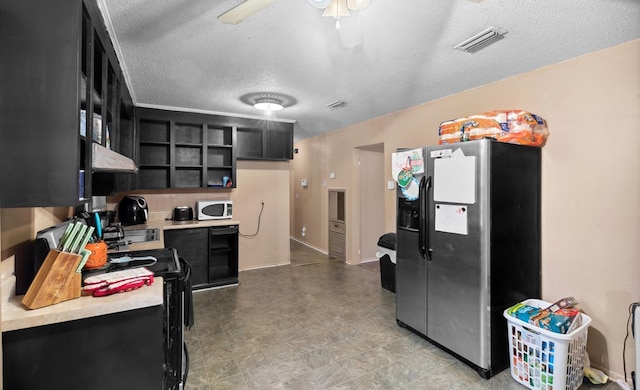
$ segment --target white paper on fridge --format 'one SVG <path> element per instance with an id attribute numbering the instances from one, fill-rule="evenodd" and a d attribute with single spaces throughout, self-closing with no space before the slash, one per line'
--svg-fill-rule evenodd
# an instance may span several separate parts
<path id="1" fill-rule="evenodd" d="M 434 177 L 433 181 L 434 195 L 434 201 L 443 202 L 473 204 L 475 203 L 475 194 L 476 178 L 475 176 L 476 156 L 458 156 L 460 157 L 442 158 L 438 158 L 434 160 Z"/>
<path id="2" fill-rule="evenodd" d="M 411 166 L 413 175 L 420 174 L 425 172 L 423 149 L 421 148 L 399 152 L 392 153 L 392 178 L 397 181 L 398 175 L 405 167 Z"/>
<path id="3" fill-rule="evenodd" d="M 464 235 L 468 235 L 468 226 L 467 222 L 468 208 L 464 205 L 435 204 L 435 230 L 438 231 Z"/>

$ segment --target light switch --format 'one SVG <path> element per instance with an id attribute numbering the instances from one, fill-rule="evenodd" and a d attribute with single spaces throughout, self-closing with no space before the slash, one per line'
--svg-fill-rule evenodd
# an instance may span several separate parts
<path id="1" fill-rule="evenodd" d="M 332 172 L 332 173 L 329 174 L 329 178 L 331 179 L 335 179 L 336 178 L 336 174 Z"/>
<path id="2" fill-rule="evenodd" d="M 303 187 L 307 187 L 308 185 L 307 179 L 301 179 L 301 186 Z"/>
<path id="3" fill-rule="evenodd" d="M 396 189 L 395 188 L 395 181 L 391 180 L 389 181 L 387 181 L 387 189 L 390 190 Z"/>

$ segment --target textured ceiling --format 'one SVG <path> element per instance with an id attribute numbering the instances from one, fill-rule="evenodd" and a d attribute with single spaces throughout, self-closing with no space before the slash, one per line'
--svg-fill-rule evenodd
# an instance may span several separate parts
<path id="1" fill-rule="evenodd" d="M 483 0 L 372 0 L 369 7 L 341 20 L 341 30 L 336 30 L 333 18 L 321 17 L 322 11 L 313 7 L 305 0 L 279 0 L 238 25 L 227 25 L 217 21 L 217 16 L 238 4 L 242 0 L 99 0 L 136 104 L 252 116 L 263 115 L 240 99 L 244 95 L 257 92 L 280 93 L 293 97 L 295 104 L 273 114 L 274 119 L 295 121 L 294 136 L 296 141 L 531 70 L 635 39 L 640 38 L 640 0 Z M 455 45 L 490 26 L 508 30 L 504 38 L 473 54 L 451 49 Z M 337 99 L 347 104 L 337 108 L 325 107 Z"/>

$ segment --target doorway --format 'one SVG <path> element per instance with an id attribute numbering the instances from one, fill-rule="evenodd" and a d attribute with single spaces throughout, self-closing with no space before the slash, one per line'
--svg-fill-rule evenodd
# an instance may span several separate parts
<path id="1" fill-rule="evenodd" d="M 345 217 L 345 190 L 331 189 L 329 191 L 329 219 L 328 223 L 329 229 L 328 233 L 329 237 L 329 257 L 344 261 L 346 260 L 346 240 Z"/>
<path id="2" fill-rule="evenodd" d="M 380 143 L 356 148 L 358 162 L 358 193 L 359 215 L 359 256 L 358 263 L 376 261 L 377 243 L 379 238 L 385 231 L 385 214 L 384 199 L 385 191 L 384 164 L 384 144 Z"/>

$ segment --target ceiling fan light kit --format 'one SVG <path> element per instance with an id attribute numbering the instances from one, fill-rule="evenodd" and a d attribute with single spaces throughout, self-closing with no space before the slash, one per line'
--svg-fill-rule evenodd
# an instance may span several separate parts
<path id="1" fill-rule="evenodd" d="M 323 16 L 329 16 L 336 19 L 336 28 L 340 29 L 339 18 L 350 15 L 349 10 L 355 11 L 364 9 L 369 6 L 371 0 L 307 0 L 311 5 L 320 9 L 324 9 Z M 217 17 L 222 23 L 235 25 L 245 20 L 254 14 L 260 11 L 268 6 L 277 0 L 246 0 Z"/>
<path id="2" fill-rule="evenodd" d="M 336 29 L 340 29 L 340 18 L 346 16 L 350 16 L 349 10 L 357 11 L 365 8 L 369 6 L 371 0 L 308 0 L 315 8 L 324 8 L 323 17 L 332 17 L 336 19 Z"/>
<path id="3" fill-rule="evenodd" d="M 347 4 L 347 0 L 332 0 L 329 4 L 325 9 L 322 16 L 327 17 L 334 17 L 336 20 L 344 16 L 349 16 L 350 14 Z"/>

